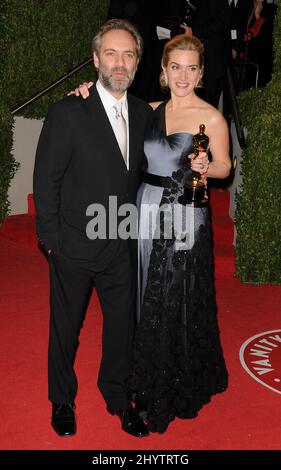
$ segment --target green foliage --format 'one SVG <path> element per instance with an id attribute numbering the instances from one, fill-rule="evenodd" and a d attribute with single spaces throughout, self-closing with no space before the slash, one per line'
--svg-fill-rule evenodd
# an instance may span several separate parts
<path id="1" fill-rule="evenodd" d="M 281 10 L 279 6 L 276 18 L 274 32 L 274 68 L 271 82 L 263 89 L 252 89 L 242 93 L 239 98 L 239 103 L 242 116 L 242 120 L 248 131 L 247 146 L 243 154 L 242 169 L 243 184 L 237 198 L 237 212 L 236 216 L 237 238 L 237 274 L 243 282 L 281 284 L 281 162 L 280 153 L 281 131 L 280 123 L 281 119 Z"/>
<path id="2" fill-rule="evenodd" d="M 12 119 L 11 115 L 7 112 L 6 119 L 1 123 L 0 128 L 0 146 L 1 150 L 0 171 L 0 221 L 4 220 L 9 212 L 9 202 L 7 198 L 7 194 L 10 182 L 14 175 L 18 167 L 18 164 L 10 153 L 10 150 L 12 146 Z"/>
<path id="3" fill-rule="evenodd" d="M 108 0 L 96 0 L 91 2 L 84 0 L 77 1 L 73 0 L 25 0 L 21 2 L 17 0 L 1 0 L 0 19 L 0 92 L 1 96 L 0 111 L 0 223 L 8 213 L 7 191 L 17 166 L 11 154 L 12 144 L 12 126 L 11 111 L 26 100 L 37 93 L 68 72 L 75 66 L 91 56 L 91 39 L 105 19 L 108 7 Z M 64 96 L 66 92 L 82 81 L 87 80 L 94 74 L 93 65 L 89 65 L 61 85 L 23 110 L 20 115 L 32 118 L 40 118 L 44 117 L 50 104 Z"/>
<path id="4" fill-rule="evenodd" d="M 9 108 L 5 99 L 4 92 L 1 85 L 4 81 L 4 75 L 5 77 L 4 69 L 9 37 L 9 26 L 7 20 L 8 0 L 3 0 L 1 3 L 0 26 L 0 88 L 1 92 L 0 109 L 0 222 L 2 221 L 9 211 L 9 203 L 7 199 L 7 193 L 10 181 L 13 176 L 17 166 L 10 152 L 12 145 L 12 119 Z"/>

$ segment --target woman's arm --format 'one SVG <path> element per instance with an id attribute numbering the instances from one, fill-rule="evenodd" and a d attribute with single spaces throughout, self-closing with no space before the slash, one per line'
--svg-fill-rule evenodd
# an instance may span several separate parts
<path id="1" fill-rule="evenodd" d="M 206 174 L 207 177 L 223 179 L 229 175 L 231 167 L 231 162 L 229 154 L 229 132 L 227 124 L 220 112 L 216 110 L 212 110 L 212 113 L 209 120 L 208 125 L 209 146 L 212 156 L 212 160 L 209 164 Z"/>

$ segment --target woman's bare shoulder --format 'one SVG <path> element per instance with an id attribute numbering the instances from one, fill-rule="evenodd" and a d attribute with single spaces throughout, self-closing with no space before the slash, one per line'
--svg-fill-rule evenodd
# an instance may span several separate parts
<path id="1" fill-rule="evenodd" d="M 154 110 L 162 103 L 164 102 L 162 101 L 159 101 L 155 102 L 150 102 L 149 104 L 152 108 Z"/>
<path id="2" fill-rule="evenodd" d="M 213 127 L 220 126 L 226 126 L 226 122 L 225 119 L 220 111 L 213 107 L 211 107 L 209 111 L 208 109 L 208 116 L 209 124 L 213 126 Z"/>
<path id="3" fill-rule="evenodd" d="M 213 125 L 217 125 L 223 123 L 225 120 L 221 112 L 213 106 L 207 102 L 201 99 L 199 99 L 198 103 L 198 107 L 204 112 L 205 116 L 209 123 Z"/>

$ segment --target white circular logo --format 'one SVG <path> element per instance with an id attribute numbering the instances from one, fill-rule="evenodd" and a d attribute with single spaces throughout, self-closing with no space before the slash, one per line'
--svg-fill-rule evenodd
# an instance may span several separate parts
<path id="1" fill-rule="evenodd" d="M 281 394 L 281 329 L 260 333 L 250 338 L 241 345 L 239 356 L 241 364 L 248 374 L 259 383 L 275 392 Z"/>

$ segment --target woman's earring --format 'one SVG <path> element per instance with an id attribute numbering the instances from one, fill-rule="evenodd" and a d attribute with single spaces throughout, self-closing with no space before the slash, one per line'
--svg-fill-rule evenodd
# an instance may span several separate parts
<path id="1" fill-rule="evenodd" d="M 202 86 L 202 76 L 201 74 L 198 78 L 197 82 L 196 83 L 195 88 L 203 87 Z"/>

